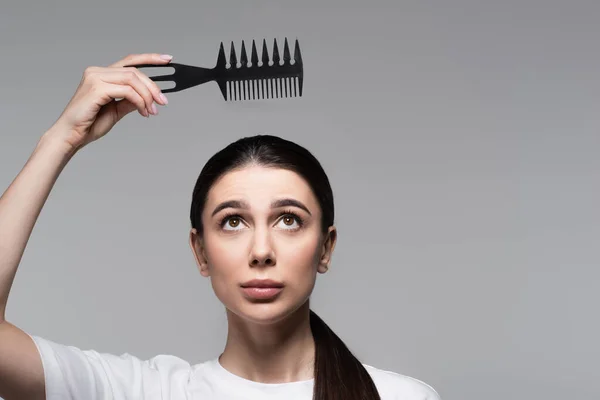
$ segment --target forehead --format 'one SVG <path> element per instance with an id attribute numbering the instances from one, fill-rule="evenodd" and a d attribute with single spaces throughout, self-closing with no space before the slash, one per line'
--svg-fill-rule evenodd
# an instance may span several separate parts
<path id="1" fill-rule="evenodd" d="M 285 197 L 290 197 L 300 201 L 314 210 L 318 205 L 317 200 L 307 182 L 296 172 L 285 169 L 252 165 L 228 172 L 217 180 L 208 193 L 207 205 L 210 206 L 228 200 L 236 199 L 248 201 L 252 207 L 267 207 L 273 199 Z"/>

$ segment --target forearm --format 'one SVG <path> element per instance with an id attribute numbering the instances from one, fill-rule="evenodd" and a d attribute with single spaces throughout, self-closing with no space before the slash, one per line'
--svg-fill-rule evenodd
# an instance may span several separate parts
<path id="1" fill-rule="evenodd" d="M 20 262 L 34 226 L 52 188 L 63 169 L 74 153 L 64 144 L 53 136 L 53 132 L 48 131 L 42 137 L 23 168 L 0 198 L 0 321 L 3 321 L 6 315 L 6 307 L 10 291 Z"/>

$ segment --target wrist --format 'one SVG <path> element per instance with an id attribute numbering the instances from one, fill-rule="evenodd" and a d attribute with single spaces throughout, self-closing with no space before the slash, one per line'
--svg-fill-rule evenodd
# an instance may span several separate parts
<path id="1" fill-rule="evenodd" d="M 66 158 L 70 158 L 74 156 L 79 149 L 79 148 L 71 144 L 67 140 L 63 139 L 69 134 L 58 126 L 54 126 L 44 133 L 38 142 L 36 149 L 48 149 L 61 155 Z"/>

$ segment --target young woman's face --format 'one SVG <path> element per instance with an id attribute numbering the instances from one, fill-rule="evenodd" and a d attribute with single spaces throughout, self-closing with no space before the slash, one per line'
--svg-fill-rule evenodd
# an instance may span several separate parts
<path id="1" fill-rule="evenodd" d="M 306 181 L 296 173 L 288 170 L 263 167 L 253 165 L 226 174 L 214 184 L 209 193 L 203 213 L 203 237 L 201 238 L 192 229 L 190 241 L 202 275 L 210 278 L 215 294 L 230 311 L 248 321 L 265 324 L 277 322 L 291 314 L 307 301 L 314 287 L 317 272 L 323 273 L 327 271 L 336 239 L 335 228 L 330 227 L 328 234 L 323 234 L 321 228 L 321 211 L 317 199 Z"/>

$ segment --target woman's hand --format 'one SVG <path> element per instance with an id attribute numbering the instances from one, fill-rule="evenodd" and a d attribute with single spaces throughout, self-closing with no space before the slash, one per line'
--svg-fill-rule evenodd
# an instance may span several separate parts
<path id="1" fill-rule="evenodd" d="M 102 137 L 111 130 L 114 125 L 126 115 L 136 109 L 144 118 L 157 113 L 155 102 L 162 105 L 167 105 L 167 100 L 156 83 L 134 67 L 123 67 L 127 65 L 154 64 L 159 65 L 168 64 L 173 57 L 152 53 L 150 54 L 133 54 L 107 67 L 89 67 L 84 71 L 82 79 L 74 95 L 48 134 L 66 145 L 70 151 L 76 151 L 88 144 Z"/>

